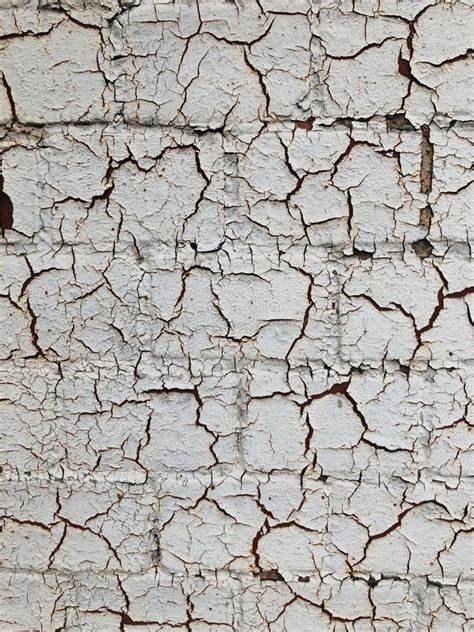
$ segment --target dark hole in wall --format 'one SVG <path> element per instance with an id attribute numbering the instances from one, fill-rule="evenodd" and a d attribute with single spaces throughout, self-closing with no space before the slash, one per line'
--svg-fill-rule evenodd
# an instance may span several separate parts
<path id="1" fill-rule="evenodd" d="M 432 253 L 433 249 L 433 245 L 426 238 L 417 241 L 412 244 L 412 247 L 418 257 L 425 258 L 429 257 Z"/>
<path id="2" fill-rule="evenodd" d="M 399 131 L 414 131 L 415 129 L 414 127 L 407 117 L 402 113 L 398 113 L 400 114 L 388 115 L 386 117 L 386 124 L 388 129 L 393 129 Z"/>
<path id="3" fill-rule="evenodd" d="M 1 163 L 0 166 L 0 228 L 3 236 L 5 230 L 11 229 L 13 226 L 13 205 L 9 197 L 3 190 L 4 180 L 3 176 L 1 172 Z"/>

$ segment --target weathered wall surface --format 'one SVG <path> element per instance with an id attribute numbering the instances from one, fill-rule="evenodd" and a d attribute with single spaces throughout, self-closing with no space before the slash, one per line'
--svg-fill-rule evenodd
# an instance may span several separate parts
<path id="1" fill-rule="evenodd" d="M 0 157 L 3 174 L 1 258 L 0 431 L 2 439 L 1 632 L 137 632 L 468 632 L 473 631 L 469 537 L 473 466 L 468 438 L 473 349 L 470 244 L 473 235 L 469 168 L 472 158 L 472 23 L 467 2 L 426 0 L 275 0 L 140 2 L 54 0 L 37 5 L 4 1 L 0 15 Z"/>

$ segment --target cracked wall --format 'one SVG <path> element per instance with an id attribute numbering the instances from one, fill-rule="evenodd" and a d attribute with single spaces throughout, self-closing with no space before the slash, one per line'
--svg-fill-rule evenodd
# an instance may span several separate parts
<path id="1" fill-rule="evenodd" d="M 3 0 L 0 7 L 0 240 L 1 508 L 1 632 L 470 632 L 474 631 L 472 552 L 473 461 L 469 436 L 473 385 L 472 204 L 472 9 L 463 0 L 198 0 Z"/>

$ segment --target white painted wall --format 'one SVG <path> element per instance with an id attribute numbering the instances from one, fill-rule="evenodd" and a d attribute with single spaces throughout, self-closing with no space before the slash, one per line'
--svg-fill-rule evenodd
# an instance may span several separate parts
<path id="1" fill-rule="evenodd" d="M 0 238 L 0 355 L 3 530 L 0 534 L 1 632 L 473 632 L 471 515 L 473 463 L 468 434 L 472 383 L 472 187 L 472 67 L 467 54 L 474 29 L 468 1 L 398 0 L 153 0 L 53 0 L 40 3 L 4 0 L 0 8 L 0 157 L 4 179 L 2 204 L 13 204 L 13 224 Z"/>

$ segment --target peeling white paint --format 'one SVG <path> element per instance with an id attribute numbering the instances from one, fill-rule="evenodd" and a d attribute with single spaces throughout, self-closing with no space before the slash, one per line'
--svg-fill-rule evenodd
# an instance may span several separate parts
<path id="1" fill-rule="evenodd" d="M 63 0 L 19 1 L 0 5 L 0 158 L 3 177 L 0 250 L 1 507 L 0 630 L 7 632 L 231 632 L 473 632 L 471 512 L 473 464 L 469 426 L 473 388 L 472 215 L 472 11 L 468 2 L 285 0 Z"/>

